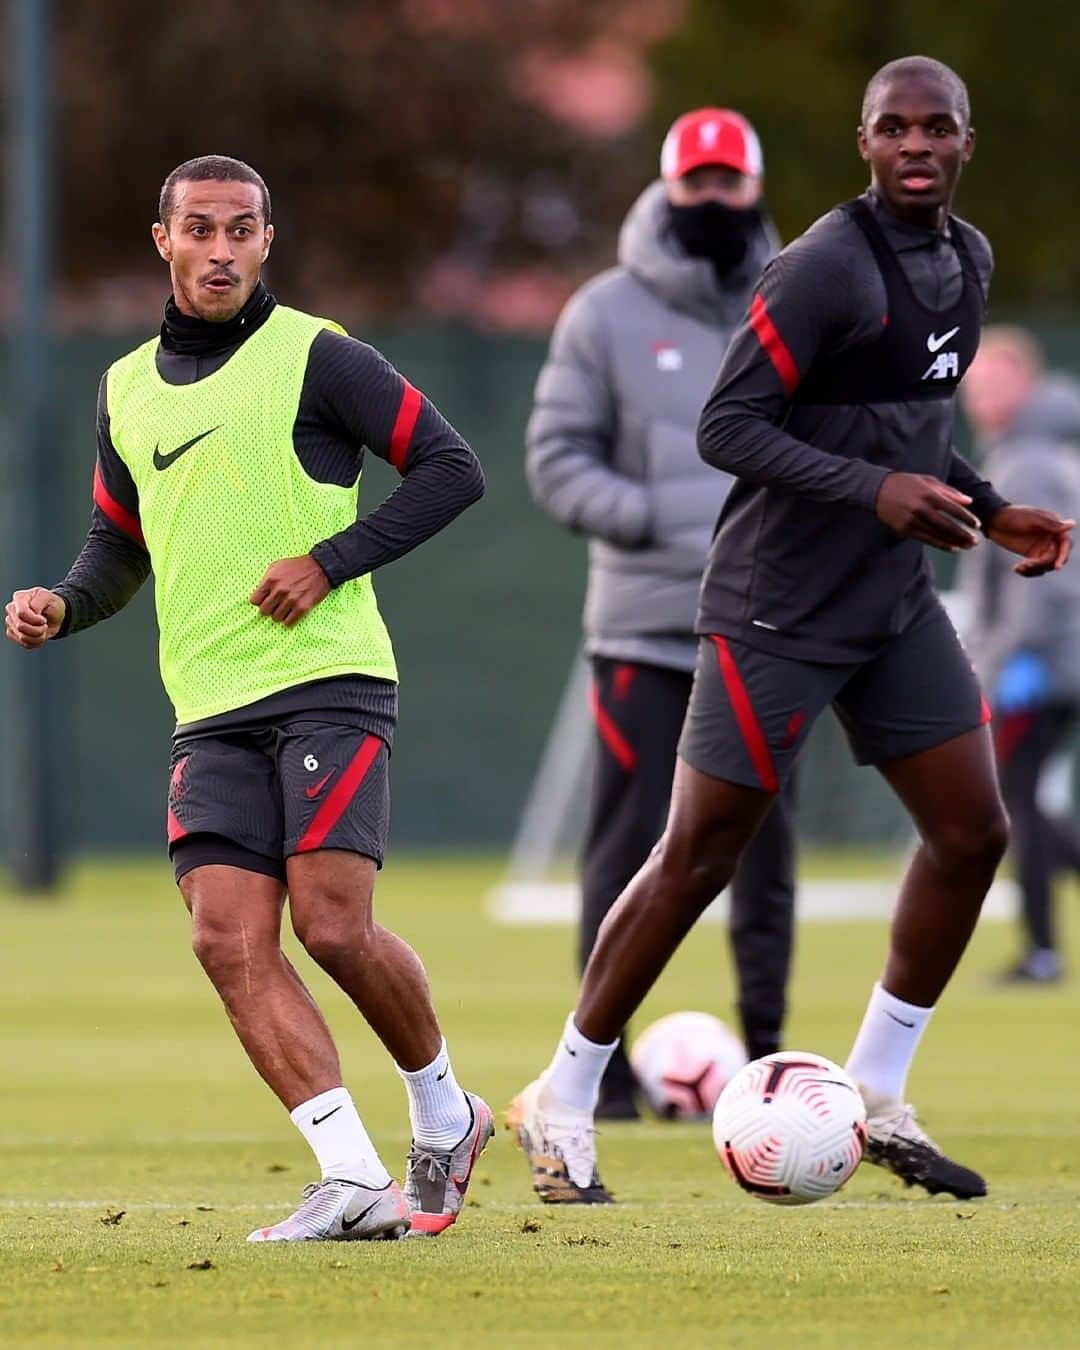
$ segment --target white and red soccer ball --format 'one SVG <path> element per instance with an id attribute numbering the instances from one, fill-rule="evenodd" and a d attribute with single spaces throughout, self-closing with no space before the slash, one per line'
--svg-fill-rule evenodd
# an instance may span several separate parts
<path id="1" fill-rule="evenodd" d="M 644 1030 L 634 1043 L 630 1053 L 630 1060 L 637 1079 L 652 1110 L 662 1117 L 681 1120 L 706 1119 L 710 1116 L 723 1089 L 747 1062 L 743 1043 L 718 1018 L 703 1012 L 685 1011 L 662 1017 Z"/>
<path id="2" fill-rule="evenodd" d="M 862 1158 L 866 1137 L 866 1110 L 856 1084 L 838 1065 L 814 1053 L 787 1050 L 750 1062 L 730 1081 L 717 1101 L 713 1118 L 713 1139 L 726 1170 L 744 1190 L 768 1202 L 789 1205 L 807 1204 L 833 1194 L 852 1175 Z"/>

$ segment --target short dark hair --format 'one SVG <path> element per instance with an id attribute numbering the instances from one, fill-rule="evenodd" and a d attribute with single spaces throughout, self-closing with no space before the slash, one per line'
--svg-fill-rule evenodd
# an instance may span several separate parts
<path id="1" fill-rule="evenodd" d="M 897 78 L 912 77 L 935 80 L 948 88 L 955 101 L 964 129 L 970 125 L 970 101 L 965 83 L 955 71 L 940 61 L 925 56 L 915 55 L 893 60 L 882 67 L 871 77 L 864 94 L 861 111 L 861 120 L 864 127 L 868 124 L 875 100 L 885 86 Z"/>
<path id="2" fill-rule="evenodd" d="M 159 198 L 159 221 L 167 227 L 174 209 L 175 187 L 181 181 L 237 181 L 251 184 L 259 188 L 264 225 L 271 222 L 271 205 L 269 192 L 265 182 L 259 173 L 246 163 L 231 157 L 219 155 L 208 155 L 189 159 L 172 170 L 164 181 Z"/>

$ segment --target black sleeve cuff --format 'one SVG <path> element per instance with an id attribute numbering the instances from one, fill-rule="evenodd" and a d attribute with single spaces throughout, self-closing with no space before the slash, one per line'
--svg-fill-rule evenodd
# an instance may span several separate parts
<path id="1" fill-rule="evenodd" d="M 73 605 L 71 595 L 61 583 L 50 588 L 53 592 L 63 600 L 65 607 L 65 615 L 60 627 L 51 640 L 56 641 L 69 635 L 71 629 L 73 617 Z"/>
<path id="2" fill-rule="evenodd" d="M 350 579 L 347 569 L 337 552 L 331 540 L 325 540 L 315 545 L 311 550 L 311 555 L 323 570 L 332 588 L 335 588 Z"/>
<path id="3" fill-rule="evenodd" d="M 1012 504 L 1002 497 L 993 488 L 987 490 L 979 493 L 973 499 L 969 510 L 979 519 L 983 534 L 987 534 L 991 521 L 998 511 Z"/>

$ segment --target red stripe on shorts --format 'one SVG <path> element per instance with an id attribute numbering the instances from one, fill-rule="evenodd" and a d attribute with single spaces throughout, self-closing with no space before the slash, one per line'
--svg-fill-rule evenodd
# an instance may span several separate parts
<path id="1" fill-rule="evenodd" d="M 1028 709 L 999 715 L 994 723 L 993 737 L 996 756 L 999 767 L 1003 767 L 1012 756 L 1034 725 L 1036 714 Z"/>
<path id="2" fill-rule="evenodd" d="M 367 735 L 354 756 L 319 808 L 296 847 L 296 853 L 319 849 L 354 797 L 379 753 L 383 743 L 378 736 Z"/>
<path id="3" fill-rule="evenodd" d="M 170 782 L 170 798 L 179 801 L 184 792 L 183 775 L 189 756 L 184 755 L 175 765 Z M 167 812 L 167 840 L 170 844 L 186 836 L 189 832 L 181 823 L 175 813 L 170 800 Z"/>
<path id="4" fill-rule="evenodd" d="M 601 703 L 597 686 L 595 682 L 589 687 L 589 702 L 591 711 L 599 733 L 606 746 L 623 769 L 628 772 L 633 772 L 636 767 L 636 753 Z"/>
<path id="5" fill-rule="evenodd" d="M 778 778 L 764 733 L 755 713 L 748 693 L 726 639 L 717 635 L 711 635 L 716 647 L 720 671 L 745 744 L 762 787 L 768 791 L 776 793 L 779 789 Z"/>
<path id="6" fill-rule="evenodd" d="M 637 673 L 637 667 L 630 663 L 621 663 L 615 669 L 612 688 L 615 699 L 624 700 L 628 696 Z"/>

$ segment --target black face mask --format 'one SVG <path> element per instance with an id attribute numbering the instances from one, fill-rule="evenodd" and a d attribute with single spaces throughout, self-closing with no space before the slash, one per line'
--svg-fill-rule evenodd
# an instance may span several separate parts
<path id="1" fill-rule="evenodd" d="M 688 255 L 710 260 L 721 274 L 736 268 L 745 258 L 751 239 L 761 226 L 762 213 L 759 204 L 749 208 L 733 208 L 717 201 L 707 201 L 689 205 L 668 204 L 672 229 Z"/>

